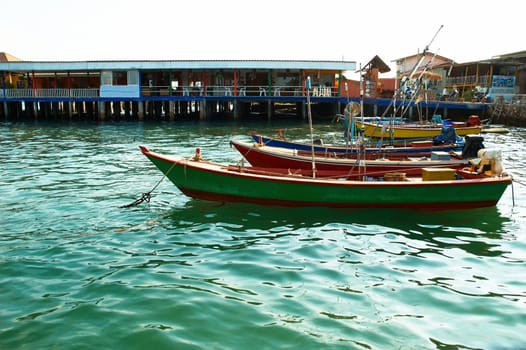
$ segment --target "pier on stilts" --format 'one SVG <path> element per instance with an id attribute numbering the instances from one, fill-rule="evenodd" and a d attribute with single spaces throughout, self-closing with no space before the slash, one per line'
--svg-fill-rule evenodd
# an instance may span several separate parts
<path id="1" fill-rule="evenodd" d="M 313 85 L 310 94 L 313 117 L 332 119 L 337 114 L 342 112 L 348 102 L 360 100 L 359 95 L 351 96 L 347 88 L 345 73 L 355 71 L 356 63 L 351 61 L 291 61 L 208 60 L 202 61 L 108 61 L 70 62 L 28 62 L 24 61 L 0 62 L 0 118 L 12 120 L 42 119 L 93 120 L 171 120 L 230 118 L 264 118 L 269 119 L 282 116 L 301 119 L 306 119 L 306 100 L 305 81 L 309 76 Z M 389 105 L 390 99 L 371 96 L 365 100 L 367 115 L 378 115 Z M 473 108 L 484 109 L 484 105 L 449 105 L 440 101 L 429 101 L 429 109 L 438 110 L 447 115 L 448 110 L 453 108 L 473 113 Z"/>

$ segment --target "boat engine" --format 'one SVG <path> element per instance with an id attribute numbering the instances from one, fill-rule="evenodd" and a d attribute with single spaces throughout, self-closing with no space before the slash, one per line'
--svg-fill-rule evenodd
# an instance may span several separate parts
<path id="1" fill-rule="evenodd" d="M 465 141 L 464 146 L 462 150 L 462 159 L 465 159 L 478 157 L 478 154 L 479 150 L 484 149 L 483 138 L 482 136 L 474 136 L 466 135 L 465 137 Z"/>
<path id="2" fill-rule="evenodd" d="M 473 170 L 479 174 L 483 174 L 489 176 L 498 176 L 503 173 L 502 158 L 500 149 L 480 149 L 477 154 L 477 158 L 470 160 Z"/>

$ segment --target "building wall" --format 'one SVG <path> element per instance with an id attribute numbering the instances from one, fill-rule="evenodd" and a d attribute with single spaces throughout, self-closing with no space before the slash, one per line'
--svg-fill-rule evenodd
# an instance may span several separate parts
<path id="1" fill-rule="evenodd" d="M 410 72 L 415 66 L 419 61 L 422 57 L 419 55 L 414 55 L 397 60 L 396 63 L 397 76 L 405 72 Z M 451 60 L 441 56 L 435 56 L 431 53 L 427 53 L 425 57 L 422 61 L 418 68 L 419 69 L 423 68 L 425 65 L 429 63 L 429 67 L 438 66 L 436 65 L 446 64 L 451 62 Z"/>

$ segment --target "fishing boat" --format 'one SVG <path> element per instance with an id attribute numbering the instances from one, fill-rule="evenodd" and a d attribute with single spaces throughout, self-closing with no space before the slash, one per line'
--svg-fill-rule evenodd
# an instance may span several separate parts
<path id="1" fill-rule="evenodd" d="M 241 165 L 224 165 L 204 160 L 198 148 L 192 157 L 170 156 L 153 152 L 144 146 L 140 146 L 142 153 L 178 188 L 186 195 L 198 199 L 222 202 L 240 202 L 284 206 L 363 207 L 384 207 L 430 209 L 456 209 L 495 206 L 512 180 L 510 176 L 504 173 L 488 175 L 487 170 L 479 177 L 468 179 L 457 176 L 455 169 L 433 169 L 425 170 L 422 177 L 411 177 L 392 179 L 381 177 L 368 177 L 357 179 L 342 174 L 338 176 L 324 176 L 322 172 L 309 176 L 305 173 L 295 174 L 286 169 L 278 169 L 249 167 Z"/>
<path id="2" fill-rule="evenodd" d="M 402 139 L 431 139 L 440 135 L 444 126 L 441 124 L 428 124 L 408 123 L 400 124 L 363 122 L 358 118 L 354 120 L 356 127 L 362 130 L 364 135 L 371 138 Z M 480 123 L 474 124 L 459 122 L 452 122 L 447 125 L 451 125 L 459 136 L 471 135 L 476 134 L 480 134 L 482 130 L 482 126 Z"/>
<path id="3" fill-rule="evenodd" d="M 503 126 L 496 126 L 484 125 L 482 128 L 481 132 L 482 134 L 487 133 L 496 133 L 505 134 L 510 132 L 511 131 L 507 128 Z"/>
<path id="4" fill-rule="evenodd" d="M 278 137 L 271 137 L 252 132 L 250 135 L 253 140 L 261 145 L 291 149 L 302 151 L 309 151 L 314 147 L 315 152 L 321 154 L 349 154 L 354 155 L 360 152 L 364 152 L 369 155 L 374 155 L 379 156 L 383 155 L 405 157 L 405 156 L 420 157 L 427 157 L 431 156 L 431 152 L 440 152 L 461 151 L 465 144 L 464 139 L 455 139 L 455 142 L 440 143 L 436 143 L 432 140 L 419 140 L 402 142 L 397 145 L 380 144 L 380 146 L 370 146 L 376 142 L 372 141 L 369 145 L 362 145 L 359 143 L 352 143 L 347 145 L 341 144 L 325 144 L 322 139 L 315 140 L 314 146 L 307 142 L 287 140 L 281 132 Z"/>
<path id="5" fill-rule="evenodd" d="M 453 156 L 447 152 L 432 152 L 431 157 L 398 157 L 390 158 L 386 155 L 379 156 L 375 153 L 369 154 L 365 152 L 345 155 L 334 153 L 320 154 L 315 152 L 314 157 L 311 151 L 304 151 L 249 143 L 237 140 L 231 140 L 230 143 L 252 166 L 272 168 L 305 169 L 311 168 L 314 160 L 316 170 L 340 171 L 344 173 L 355 174 L 381 175 L 387 172 L 396 172 L 408 175 L 421 175 L 423 168 L 448 168 L 459 169 L 470 165 L 469 160 L 461 157 Z"/>

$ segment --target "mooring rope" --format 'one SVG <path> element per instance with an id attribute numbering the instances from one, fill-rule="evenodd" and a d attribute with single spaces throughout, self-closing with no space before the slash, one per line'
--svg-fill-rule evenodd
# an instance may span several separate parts
<path id="1" fill-rule="evenodd" d="M 134 202 L 118 207 L 121 208 L 127 208 L 135 206 L 145 202 L 149 203 L 151 198 L 151 194 L 160 184 L 167 176 L 174 167 L 177 164 L 174 162 L 167 172 L 166 172 L 152 189 L 148 192 L 142 193 L 141 197 L 134 201 Z"/>
<path id="2" fill-rule="evenodd" d="M 513 182 L 514 182 L 513 180 L 511 184 L 512 200 L 512 206 L 515 207 L 515 198 L 514 189 Z"/>

